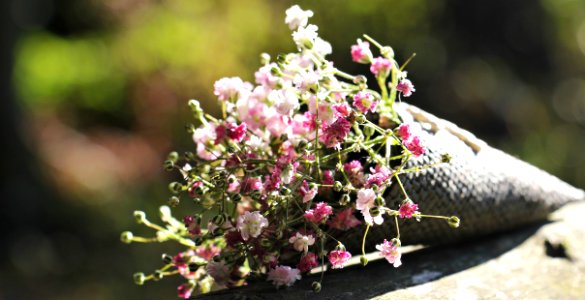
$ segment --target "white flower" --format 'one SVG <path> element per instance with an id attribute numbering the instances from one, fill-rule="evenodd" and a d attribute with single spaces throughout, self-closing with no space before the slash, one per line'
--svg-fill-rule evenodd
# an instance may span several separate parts
<path id="1" fill-rule="evenodd" d="M 330 43 L 318 37 L 317 37 L 314 42 L 314 44 L 313 49 L 318 53 L 323 56 L 324 56 L 328 55 L 332 53 L 332 47 Z"/>
<path id="2" fill-rule="evenodd" d="M 372 208 L 375 204 L 376 193 L 371 189 L 359 189 L 357 196 L 356 205 L 356 209 L 361 211 L 365 221 L 369 225 L 375 223 L 379 225 L 383 223 L 383 218 L 381 214 L 373 218 L 370 213 L 370 208 Z"/>
<path id="3" fill-rule="evenodd" d="M 288 266 L 278 266 L 275 268 L 270 270 L 268 274 L 267 280 L 272 282 L 278 287 L 284 285 L 288 286 L 292 286 L 295 281 L 301 279 L 300 270 L 295 268 L 292 268 Z"/>
<path id="4" fill-rule="evenodd" d="M 277 112 L 283 115 L 289 115 L 293 110 L 297 110 L 299 107 L 299 102 L 298 97 L 294 91 L 290 89 L 284 90 L 275 90 L 271 91 L 268 97 L 270 101 L 274 103 Z"/>
<path id="5" fill-rule="evenodd" d="M 315 25 L 311 24 L 306 27 L 301 27 L 296 31 L 292 35 L 295 42 L 300 49 L 305 48 L 310 49 L 313 47 L 315 40 L 318 36 L 317 29 L 319 28 Z"/>
<path id="6" fill-rule="evenodd" d="M 321 76 L 315 72 L 313 71 L 309 71 L 305 72 L 298 72 L 294 79 L 294 83 L 297 88 L 303 91 L 306 91 L 312 88 L 313 88 L 317 87 L 321 78 Z"/>
<path id="7" fill-rule="evenodd" d="M 261 215 L 259 211 L 251 212 L 247 212 L 243 215 L 238 218 L 237 223 L 237 228 L 240 232 L 242 237 L 246 242 L 250 236 L 254 238 L 258 237 L 261 233 L 263 228 L 268 226 L 268 221 L 265 217 Z"/>
<path id="8" fill-rule="evenodd" d="M 222 261 L 216 262 L 212 260 L 207 264 L 206 269 L 207 273 L 212 277 L 217 284 L 221 285 L 227 283 L 230 277 L 230 270 L 227 265 Z"/>
<path id="9" fill-rule="evenodd" d="M 310 10 L 303 11 L 298 5 L 295 5 L 286 10 L 285 24 L 286 23 L 292 31 L 299 27 L 303 27 L 307 25 L 309 18 L 313 16 L 313 12 Z"/>
<path id="10" fill-rule="evenodd" d="M 301 233 L 297 232 L 295 236 L 292 236 L 289 240 L 290 243 L 293 244 L 293 248 L 298 251 L 300 252 L 302 251 L 306 254 L 308 251 L 308 247 L 314 244 L 315 242 L 315 238 L 311 235 L 302 235 Z"/>

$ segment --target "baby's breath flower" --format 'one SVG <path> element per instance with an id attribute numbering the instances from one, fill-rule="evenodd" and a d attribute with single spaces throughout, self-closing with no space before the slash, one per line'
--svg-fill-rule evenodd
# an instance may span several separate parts
<path id="1" fill-rule="evenodd" d="M 381 57 L 377 57 L 373 59 L 370 67 L 370 71 L 375 75 L 381 77 L 387 77 L 392 67 L 391 61 L 386 58 Z"/>
<path id="2" fill-rule="evenodd" d="M 403 79 L 397 84 L 396 89 L 397 90 L 403 94 L 403 96 L 408 97 L 412 95 L 412 94 L 415 90 L 414 86 L 410 80 L 406 79 Z"/>
<path id="3" fill-rule="evenodd" d="M 298 5 L 294 5 L 286 10 L 286 15 L 285 22 L 291 30 L 295 30 L 299 27 L 303 27 L 307 25 L 309 18 L 313 16 L 313 11 L 309 10 L 302 10 Z"/>
<path id="4" fill-rule="evenodd" d="M 296 44 L 299 49 L 312 49 L 314 45 L 315 41 L 318 36 L 317 32 L 318 28 L 316 25 L 310 24 L 309 26 L 303 27 L 298 28 L 292 35 L 294 40 Z"/>
<path id="5" fill-rule="evenodd" d="M 401 252 L 399 246 L 394 244 L 393 242 L 390 242 L 385 239 L 382 244 L 380 244 L 376 245 L 376 249 L 380 251 L 380 255 L 386 258 L 387 261 L 392 264 L 395 268 L 399 267 L 402 263 L 401 262 Z"/>
<path id="6" fill-rule="evenodd" d="M 301 279 L 300 270 L 295 268 L 292 268 L 288 266 L 277 266 L 277 267 L 269 271 L 267 280 L 273 282 L 276 287 L 285 286 L 290 286 L 294 284 L 294 282 Z"/>
<path id="7" fill-rule="evenodd" d="M 328 258 L 329 262 L 331 263 L 332 269 L 339 269 L 344 268 L 348 261 L 352 256 L 348 251 L 342 250 L 334 250 L 329 253 Z"/>
<path id="8" fill-rule="evenodd" d="M 354 62 L 363 63 L 370 63 L 372 59 L 373 56 L 368 42 L 364 42 L 360 39 L 358 39 L 356 44 L 351 46 L 351 53 L 352 59 Z"/>
<path id="9" fill-rule="evenodd" d="M 259 211 L 251 212 L 247 212 L 243 215 L 238 218 L 237 224 L 237 228 L 240 232 L 243 239 L 247 241 L 250 237 L 255 238 L 259 236 L 264 228 L 268 226 L 268 221 L 265 217 L 261 215 Z"/>

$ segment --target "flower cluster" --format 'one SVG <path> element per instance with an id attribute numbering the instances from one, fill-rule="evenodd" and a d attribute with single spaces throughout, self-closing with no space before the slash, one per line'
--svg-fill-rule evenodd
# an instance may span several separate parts
<path id="1" fill-rule="evenodd" d="M 172 255 L 162 255 L 165 266 L 149 275 L 137 272 L 134 279 L 138 284 L 176 274 L 187 280 L 177 288 L 181 298 L 209 291 L 212 285 L 230 287 L 244 284 L 249 274 L 260 275 L 278 287 L 292 285 L 305 273 L 328 263 L 333 270 L 345 267 L 352 256 L 343 245 L 344 236 L 361 226 L 368 228 L 394 221 L 398 230 L 398 217 L 403 219 L 430 217 L 446 219 L 453 226 L 458 224 L 456 217 L 425 215 L 418 211 L 419 207 L 408 195 L 401 181 L 401 175 L 415 170 L 406 168 L 407 162 L 413 157 L 424 155 L 426 149 L 421 138 L 408 123 L 402 124 L 393 105 L 398 97 L 410 97 L 415 90 L 403 69 L 395 60 L 392 48 L 380 44 L 367 35 L 350 48 L 352 61 L 368 65 L 378 84 L 378 91 L 369 88 L 365 75 L 353 76 L 338 69 L 325 57 L 331 53 L 331 45 L 318 36 L 318 27 L 307 21 L 314 14 L 295 5 L 286 11 L 286 21 L 299 52 L 278 55 L 274 61 L 266 54 L 261 55 L 262 65 L 255 74 L 255 84 L 236 77 L 219 79 L 214 86 L 214 93 L 221 105 L 223 114 L 221 119 L 206 114 L 195 99 L 188 102 L 196 121 L 189 129 L 195 145 L 192 151 L 180 155 L 173 151 L 165 162 L 165 169 L 178 171 L 184 180 L 171 183 L 169 205 L 184 214 L 181 221 L 172 217 L 169 206 L 161 207 L 160 213 L 164 226 L 151 223 L 141 211 L 135 213 L 137 222 L 155 230 L 157 234 L 152 238 L 138 237 L 129 232 L 122 233 L 123 242 L 161 242 L 173 240 L 186 247 L 185 251 Z M 396 231 L 396 236 L 382 241 L 375 247 L 395 268 L 401 265 L 400 235 Z M 400 203 L 386 203 L 386 194 L 392 188 L 399 188 L 404 196 Z M 374 45 L 381 53 L 375 56 L 369 46 Z M 312 284 L 316 291 L 320 290 L 320 281 Z M 371 122 L 373 115 L 384 122 Z"/>

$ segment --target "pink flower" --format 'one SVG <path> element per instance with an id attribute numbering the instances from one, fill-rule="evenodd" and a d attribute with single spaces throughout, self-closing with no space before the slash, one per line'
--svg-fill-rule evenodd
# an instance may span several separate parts
<path id="1" fill-rule="evenodd" d="M 300 269 L 292 268 L 288 266 L 278 266 L 275 268 L 270 270 L 268 274 L 267 280 L 273 282 L 276 287 L 285 286 L 292 286 L 296 280 L 301 280 Z"/>
<path id="2" fill-rule="evenodd" d="M 397 133 L 400 138 L 404 141 L 406 141 L 410 139 L 412 135 L 410 124 L 404 123 L 397 128 Z"/>
<path id="3" fill-rule="evenodd" d="M 318 266 L 319 264 L 317 260 L 317 255 L 311 252 L 310 252 L 301 257 L 301 258 L 297 266 L 298 269 L 302 272 L 307 272 L 314 268 Z"/>
<path id="4" fill-rule="evenodd" d="M 231 272 L 230 268 L 226 265 L 224 261 L 222 261 L 216 262 L 212 260 L 207 264 L 206 269 L 207 273 L 212 277 L 217 284 L 222 285 L 228 283 L 230 276 Z"/>
<path id="5" fill-rule="evenodd" d="M 318 187 L 316 186 L 312 188 L 311 188 L 306 180 L 303 180 L 303 182 L 299 188 L 298 193 L 299 191 L 299 194 L 302 198 L 302 203 L 306 203 L 312 200 L 316 195 L 318 191 Z"/>
<path id="6" fill-rule="evenodd" d="M 264 227 L 268 227 L 268 221 L 265 217 L 261 215 L 259 211 L 251 212 L 245 212 L 245 214 L 239 217 L 237 221 L 237 228 L 240 232 L 242 237 L 244 241 L 248 240 L 250 236 L 254 238 L 258 237 L 261 233 Z"/>
<path id="7" fill-rule="evenodd" d="M 172 263 L 178 270 L 181 275 L 187 278 L 191 277 L 191 273 L 189 269 L 188 264 L 190 263 L 194 254 L 195 253 L 191 250 L 185 252 L 179 253 L 172 258 Z"/>
<path id="8" fill-rule="evenodd" d="M 177 289 L 178 293 L 178 297 L 185 299 L 189 299 L 191 296 L 194 286 L 190 284 L 184 283 L 186 284 L 181 284 Z"/>
<path id="9" fill-rule="evenodd" d="M 357 187 L 361 187 L 363 184 L 364 179 L 363 168 L 362 164 L 357 160 L 353 160 L 353 161 L 346 163 L 343 164 L 344 171 L 348 177 L 353 186 Z"/>
<path id="10" fill-rule="evenodd" d="M 349 116 L 351 112 L 351 110 L 348 104 L 344 102 L 344 103 L 337 104 L 333 105 L 333 109 L 335 110 L 335 114 L 339 117 L 345 118 Z"/>
<path id="11" fill-rule="evenodd" d="M 240 96 L 251 91 L 251 85 L 243 81 L 238 77 L 234 77 L 228 78 L 226 77 L 219 80 L 214 83 L 214 93 L 220 101 L 231 101 L 236 100 Z"/>
<path id="12" fill-rule="evenodd" d="M 189 196 L 193 198 L 200 197 L 201 195 L 200 190 L 201 192 L 201 188 L 204 186 L 203 182 L 199 181 L 195 181 L 188 189 L 188 192 Z"/>
<path id="13" fill-rule="evenodd" d="M 216 138 L 214 125 L 209 124 L 206 126 L 202 127 L 195 130 L 192 137 L 194 141 L 197 145 L 197 155 L 203 159 L 208 160 L 212 160 L 218 158 L 221 154 L 219 150 L 213 148 L 213 142 Z"/>
<path id="14" fill-rule="evenodd" d="M 332 170 L 324 170 L 323 173 L 323 184 L 326 185 L 330 185 L 334 184 L 334 175 Z"/>
<path id="15" fill-rule="evenodd" d="M 308 251 L 308 247 L 314 244 L 315 242 L 315 238 L 311 235 L 304 235 L 298 232 L 293 236 L 289 239 L 289 243 L 293 244 L 293 248 L 297 251 L 301 252 L 302 251 L 306 254 Z"/>
<path id="16" fill-rule="evenodd" d="M 403 145 L 416 157 L 418 157 L 422 155 L 426 152 L 426 148 L 422 144 L 420 139 L 418 136 L 414 136 L 409 140 L 403 142 Z"/>
<path id="17" fill-rule="evenodd" d="M 374 223 L 379 225 L 383 223 L 383 218 L 381 214 L 375 217 L 371 217 L 370 210 L 375 204 L 376 193 L 371 189 L 361 189 L 358 191 L 356 203 L 356 208 L 361 211 L 362 214 L 366 223 L 370 225 Z"/>
<path id="18" fill-rule="evenodd" d="M 369 63 L 372 59 L 373 56 L 369 46 L 369 42 L 362 42 L 359 38 L 356 45 L 352 45 L 351 48 L 351 53 L 352 59 L 354 62 L 363 63 Z"/>
<path id="19" fill-rule="evenodd" d="M 337 119 L 336 115 L 336 111 L 334 109 L 332 104 L 325 102 L 327 101 L 321 100 L 317 101 L 317 96 L 310 96 L 308 104 L 308 109 L 311 114 L 316 117 L 318 115 L 319 119 L 323 122 L 324 125 L 328 125 L 332 123 Z"/>
<path id="20" fill-rule="evenodd" d="M 382 57 L 377 57 L 372 60 L 372 63 L 370 67 L 370 71 L 375 75 L 378 76 L 382 76 L 387 77 L 392 67 L 391 61 L 387 59 Z"/>
<path id="21" fill-rule="evenodd" d="M 370 93 L 362 91 L 359 91 L 353 98 L 354 101 L 353 104 L 360 112 L 364 113 L 364 114 L 368 112 L 368 111 L 375 112 L 378 103 L 379 102 L 375 100 L 374 96 Z"/>
<path id="22" fill-rule="evenodd" d="M 272 175 L 266 175 L 264 178 L 264 183 L 263 188 L 267 191 L 274 191 L 280 189 L 282 182 L 281 174 L 282 170 L 280 168 L 276 167 L 275 167 L 271 174 Z"/>
<path id="23" fill-rule="evenodd" d="M 278 81 L 278 77 L 272 75 L 272 68 L 274 68 L 278 66 L 274 63 L 270 63 L 262 67 L 256 72 L 255 73 L 255 79 L 256 83 L 261 85 L 269 89 L 271 89 L 275 88 Z"/>
<path id="24" fill-rule="evenodd" d="M 240 192 L 244 194 L 248 194 L 252 191 L 258 190 L 261 191 L 263 187 L 261 179 L 260 179 L 256 177 L 246 177 L 242 183 L 241 184 Z"/>
<path id="25" fill-rule="evenodd" d="M 396 90 L 402 93 L 405 97 L 409 97 L 415 90 L 414 86 L 410 80 L 406 79 L 402 79 L 398 84 L 397 83 Z"/>
<path id="26" fill-rule="evenodd" d="M 344 267 L 347 262 L 352 256 L 348 251 L 340 250 L 334 250 L 329 253 L 328 258 L 332 266 L 332 269 L 339 269 L 344 268 Z"/>
<path id="27" fill-rule="evenodd" d="M 237 142 L 241 142 L 244 138 L 246 133 L 247 128 L 247 124 L 244 122 L 239 125 L 234 124 L 236 123 L 228 123 L 217 126 L 215 130 L 216 134 L 216 138 L 215 143 L 216 145 L 220 143 L 227 136 L 228 138 Z"/>
<path id="28" fill-rule="evenodd" d="M 198 247 L 195 251 L 196 255 L 208 261 L 209 261 L 214 257 L 220 254 L 221 250 L 222 249 L 214 245 L 208 245 L 206 246 L 202 246 Z"/>
<path id="29" fill-rule="evenodd" d="M 315 205 L 315 208 L 305 211 L 304 217 L 309 221 L 312 222 L 316 223 L 320 223 L 325 220 L 331 215 L 333 211 L 331 206 L 328 205 L 324 202 L 320 202 Z"/>
<path id="30" fill-rule="evenodd" d="M 414 203 L 410 200 L 408 199 L 401 204 L 399 208 L 399 217 L 402 218 L 411 218 L 413 214 L 417 212 L 418 208 L 418 205 Z"/>
<path id="31" fill-rule="evenodd" d="M 354 209 L 350 207 L 341 211 L 334 215 L 334 216 L 327 224 L 332 228 L 345 231 L 360 225 L 362 222 L 357 219 L 354 215 Z"/>
<path id="32" fill-rule="evenodd" d="M 400 248 L 396 245 L 394 243 L 390 242 L 385 239 L 383 243 L 381 244 L 376 245 L 376 249 L 380 251 L 380 255 L 385 257 L 389 263 L 393 264 L 395 268 L 400 266 L 401 264 L 401 255 Z"/>
<path id="33" fill-rule="evenodd" d="M 200 221 L 194 217 L 192 216 L 186 216 L 183 218 L 183 222 L 188 231 L 191 235 L 197 236 L 201 234 L 201 230 Z"/>
<path id="34" fill-rule="evenodd" d="M 368 177 L 365 186 L 369 188 L 373 185 L 381 186 L 387 182 L 391 177 L 392 176 L 392 172 L 386 167 L 377 165 L 374 169 L 370 168 L 371 173 Z"/>
<path id="35" fill-rule="evenodd" d="M 328 148 L 337 147 L 343 141 L 345 137 L 349 132 L 351 128 L 351 123 L 344 118 L 339 118 L 329 126 L 325 126 L 322 137 L 320 135 L 320 139 Z"/>

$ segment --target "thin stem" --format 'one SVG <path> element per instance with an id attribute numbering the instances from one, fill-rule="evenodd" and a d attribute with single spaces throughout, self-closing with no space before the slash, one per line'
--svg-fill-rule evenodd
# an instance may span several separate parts
<path id="1" fill-rule="evenodd" d="M 394 215 L 395 222 L 397 233 L 397 238 L 399 241 L 400 237 L 400 233 L 398 221 L 398 216 L 396 215 Z"/>
<path id="2" fill-rule="evenodd" d="M 370 227 L 369 223 L 366 227 L 363 238 L 362 243 L 362 255 L 365 256 L 365 246 L 366 238 Z"/>
<path id="3" fill-rule="evenodd" d="M 364 34 L 363 37 L 370 42 L 380 49 L 384 47 L 375 40 L 368 35 L 366 34 Z"/>

